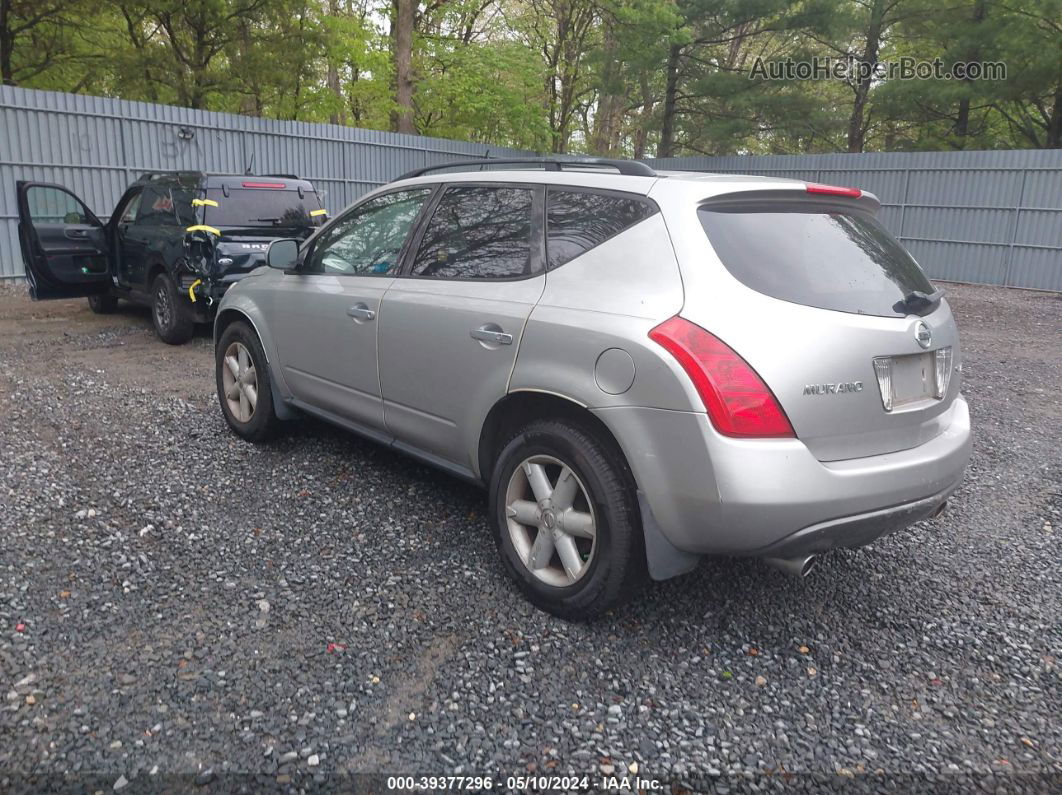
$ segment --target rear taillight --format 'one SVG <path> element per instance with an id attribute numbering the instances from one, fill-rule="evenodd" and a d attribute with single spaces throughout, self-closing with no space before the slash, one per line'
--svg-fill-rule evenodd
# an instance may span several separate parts
<path id="1" fill-rule="evenodd" d="M 795 437 L 792 427 L 772 392 L 754 370 L 739 355 L 720 340 L 694 323 L 676 316 L 652 329 L 648 336 L 676 358 L 692 381 L 716 429 L 724 435 L 736 437 Z"/>
<path id="2" fill-rule="evenodd" d="M 812 183 L 806 183 L 806 192 L 812 194 L 848 197 L 851 198 L 860 198 L 862 194 L 861 190 L 856 188 L 836 186 Z"/>

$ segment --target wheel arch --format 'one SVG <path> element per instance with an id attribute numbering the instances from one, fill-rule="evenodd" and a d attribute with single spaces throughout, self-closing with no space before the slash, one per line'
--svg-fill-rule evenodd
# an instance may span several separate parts
<path id="1" fill-rule="evenodd" d="M 155 280 L 159 275 L 168 273 L 167 269 L 163 261 L 159 259 L 154 259 L 148 266 L 146 273 L 146 287 L 150 294 Z"/>
<path id="2" fill-rule="evenodd" d="M 241 320 L 245 321 L 251 326 L 261 343 L 268 362 L 269 352 L 265 346 L 263 337 L 255 322 L 251 316 L 240 308 L 229 306 L 217 313 L 214 322 L 213 335 L 215 347 L 226 329 L 233 323 Z"/>
<path id="3" fill-rule="evenodd" d="M 498 455 L 509 436 L 520 426 L 537 419 L 552 418 L 573 420 L 589 428 L 604 442 L 614 448 L 629 472 L 630 468 L 621 446 L 609 427 L 582 403 L 570 397 L 551 392 L 523 389 L 509 393 L 493 405 L 483 423 L 480 434 L 477 455 L 477 467 L 480 476 L 485 483 L 489 483 L 491 471 Z"/>

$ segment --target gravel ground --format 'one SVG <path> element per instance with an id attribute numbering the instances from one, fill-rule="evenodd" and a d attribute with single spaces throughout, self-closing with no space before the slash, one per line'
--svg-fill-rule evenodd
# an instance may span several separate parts
<path id="1" fill-rule="evenodd" d="M 949 288 L 966 347 L 965 386 L 976 428 L 976 450 L 967 477 L 944 516 L 862 550 L 835 552 L 804 582 L 749 560 L 708 560 L 690 576 L 650 587 L 638 602 L 590 625 L 565 624 L 531 608 L 503 576 L 487 531 L 483 493 L 375 446 L 308 420 L 268 448 L 246 445 L 226 430 L 213 391 L 211 343 L 206 329 L 180 349 L 159 343 L 143 310 L 97 318 L 79 301 L 31 304 L 20 289 L 0 288 L 0 668 L 0 790 L 26 790 L 61 785 L 132 791 L 198 785 L 217 790 L 306 788 L 320 783 L 380 790 L 383 784 L 354 774 L 592 774 L 637 772 L 665 782 L 669 791 L 807 789 L 1041 792 L 1061 791 L 1062 530 L 1062 298 L 1053 295 L 958 286 Z"/>

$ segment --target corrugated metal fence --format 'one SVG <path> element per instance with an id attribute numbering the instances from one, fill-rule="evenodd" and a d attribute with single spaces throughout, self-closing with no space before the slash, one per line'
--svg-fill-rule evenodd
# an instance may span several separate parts
<path id="1" fill-rule="evenodd" d="M 881 217 L 885 225 L 905 244 L 931 276 L 939 279 L 1062 291 L 1062 150 L 1013 150 L 1001 151 L 702 157 L 648 161 L 653 167 L 724 173 L 747 173 L 858 187 L 875 193 L 883 203 Z"/>
<path id="2" fill-rule="evenodd" d="M 415 167 L 459 159 L 524 155 L 518 151 L 468 143 L 311 123 L 269 120 L 167 106 L 0 86 L 0 277 L 21 275 L 14 187 L 17 178 L 61 183 L 82 197 L 99 216 L 107 217 L 126 186 L 143 171 L 188 169 L 219 173 L 294 173 L 310 179 L 326 194 L 326 204 L 334 213 L 366 191 Z M 882 218 L 934 278 L 1062 291 L 1062 150 L 1023 150 L 1013 151 L 849 154 L 753 157 L 685 158 L 648 161 L 659 168 L 772 175 L 860 187 L 876 193 L 884 204 Z"/>
<path id="3" fill-rule="evenodd" d="M 142 172 L 156 170 L 197 170 L 215 173 L 244 173 L 251 165 L 255 173 L 292 173 L 311 180 L 325 195 L 326 206 L 334 213 L 365 192 L 413 168 L 441 162 L 482 157 L 521 156 L 525 152 L 477 144 L 311 123 L 271 120 L 130 101 L 0 86 L 0 277 L 19 276 L 24 272 L 17 237 L 16 179 L 61 183 L 80 196 L 99 217 L 106 219 L 127 186 Z"/>

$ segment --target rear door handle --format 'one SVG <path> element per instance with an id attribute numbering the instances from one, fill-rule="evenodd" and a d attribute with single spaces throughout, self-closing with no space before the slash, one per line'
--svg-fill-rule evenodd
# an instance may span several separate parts
<path id="1" fill-rule="evenodd" d="M 64 235 L 69 239 L 75 239 L 79 240 L 88 238 L 88 234 L 87 230 L 79 229 L 64 229 Z"/>
<path id="2" fill-rule="evenodd" d="M 351 317 L 357 320 L 370 321 L 374 319 L 376 314 L 374 310 L 370 309 L 365 303 L 359 303 L 347 309 L 347 314 Z"/>
<path id="3" fill-rule="evenodd" d="M 513 335 L 502 331 L 493 329 L 486 327 L 481 327 L 470 331 L 471 338 L 480 341 L 503 345 L 511 345 L 513 341 Z"/>

